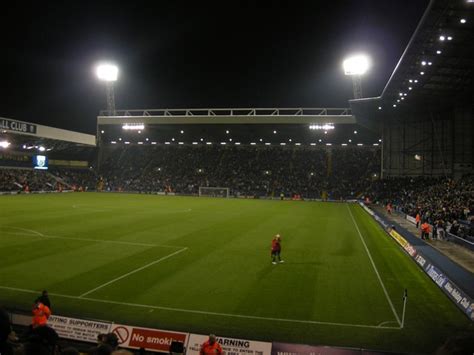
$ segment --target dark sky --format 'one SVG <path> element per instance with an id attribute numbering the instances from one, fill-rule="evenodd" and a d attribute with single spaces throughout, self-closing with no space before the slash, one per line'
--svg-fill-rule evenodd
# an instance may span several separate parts
<path id="1" fill-rule="evenodd" d="M 0 26 L 2 50 L 0 57 L 0 116 L 94 134 L 97 112 L 106 106 L 105 87 L 95 79 L 94 64 L 101 59 L 114 60 L 121 68 L 116 88 L 116 108 L 276 107 L 346 107 L 352 92 L 351 81 L 342 73 L 342 60 L 347 54 L 363 51 L 371 56 L 374 65 L 363 80 L 364 97 L 379 96 L 417 25 L 429 0 L 235 1 L 176 1 L 147 2 L 53 1 L 38 1 L 33 4 L 11 1 L 2 5 Z"/>

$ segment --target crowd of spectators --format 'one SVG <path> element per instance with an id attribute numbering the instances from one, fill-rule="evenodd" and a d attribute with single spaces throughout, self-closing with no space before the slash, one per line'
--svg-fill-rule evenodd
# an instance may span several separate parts
<path id="1" fill-rule="evenodd" d="M 68 187 L 74 190 L 89 191 L 95 190 L 97 185 L 98 178 L 94 170 L 87 168 L 83 169 L 75 168 L 53 168 L 48 171 L 58 178 L 58 181 L 62 182 L 64 186 Z"/>
<path id="2" fill-rule="evenodd" d="M 65 190 L 69 189 L 82 191 L 95 190 L 97 182 L 97 177 L 93 171 L 89 169 L 55 169 L 48 171 L 38 170 L 23 168 L 0 168 L 0 192 L 27 192 L 50 191 Z"/>
<path id="3" fill-rule="evenodd" d="M 57 181 L 52 176 L 41 171 L 30 169 L 22 169 L 10 168 L 8 169 L 0 169 L 0 191 L 6 191 L 10 192 L 19 191 L 51 191 L 55 190 Z"/>
<path id="4" fill-rule="evenodd" d="M 448 178 L 436 178 L 416 177 L 396 178 L 374 181 L 367 189 L 365 195 L 371 200 L 378 201 L 384 204 L 390 203 L 403 212 L 413 217 L 419 214 L 422 220 L 436 227 L 440 228 L 460 237 L 474 236 L 474 176 L 466 176 L 456 180 Z"/>
<path id="5" fill-rule="evenodd" d="M 343 147 L 329 150 L 320 148 L 296 147 L 257 147 L 247 146 L 243 147 L 213 146 L 196 147 L 188 146 L 168 146 L 146 147 L 132 146 L 113 149 L 107 156 L 101 167 L 101 175 L 105 178 L 104 189 L 110 191 L 132 191 L 149 192 L 170 191 L 180 193 L 197 194 L 200 186 L 207 187 L 228 187 L 234 196 L 279 196 L 283 194 L 288 197 L 297 194 L 305 198 L 320 198 L 325 194 L 334 199 L 357 197 L 359 190 L 379 169 L 378 151 L 369 149 Z"/>

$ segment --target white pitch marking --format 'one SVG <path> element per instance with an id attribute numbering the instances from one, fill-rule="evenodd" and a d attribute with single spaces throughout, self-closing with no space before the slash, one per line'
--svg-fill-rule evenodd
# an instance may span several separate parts
<path id="1" fill-rule="evenodd" d="M 385 324 L 396 323 L 395 321 L 386 321 L 381 323 L 377 326 L 380 327 L 381 327 Z"/>
<path id="2" fill-rule="evenodd" d="M 132 307 L 154 309 L 166 311 L 215 316 L 235 318 L 259 320 L 264 321 L 275 321 L 291 323 L 312 324 L 336 326 L 349 327 L 365 328 L 380 329 L 401 330 L 401 327 L 393 327 L 370 325 L 343 323 L 327 322 L 321 321 L 303 320 L 279 318 L 265 317 L 254 316 L 234 314 L 203 311 L 168 307 L 148 305 L 133 303 L 122 302 L 77 296 L 58 294 L 49 292 L 49 295 L 59 297 L 70 299 L 87 301 L 108 304 L 112 304 Z M 3 286 L 0 286 L 0 289 L 10 290 L 20 292 L 36 294 L 41 292 L 37 291 Z"/>
<path id="3" fill-rule="evenodd" d="M 83 297 L 111 284 L 124 278 L 135 273 L 145 269 L 151 266 L 167 259 L 182 252 L 187 250 L 188 248 L 187 247 L 179 250 L 147 264 L 143 266 L 118 277 L 103 284 L 80 295 L 79 298 L 83 298 Z"/>
<path id="4" fill-rule="evenodd" d="M 8 227 L 6 228 L 10 228 L 23 231 L 31 233 L 36 235 L 40 237 L 45 237 L 45 235 L 44 234 L 34 230 L 30 229 L 15 227 Z"/>
<path id="5" fill-rule="evenodd" d="M 38 236 L 43 238 L 52 239 L 74 240 L 85 241 L 97 242 L 102 243 L 109 243 L 116 244 L 131 245 L 149 247 L 177 248 L 184 248 L 181 246 L 167 245 L 142 243 L 122 241 L 106 240 L 88 238 L 72 237 L 66 237 L 49 235 L 45 235 L 39 232 L 32 230 L 15 227 L 6 227 L 8 228 L 22 230 L 30 233 L 27 234 L 21 233 L 14 233 L 6 232 L 7 234 L 27 236 Z M 33 232 L 36 235 L 32 235 Z"/>
<path id="6" fill-rule="evenodd" d="M 396 312 L 393 304 L 390 298 L 382 280 L 378 270 L 374 262 L 370 252 L 368 248 L 356 222 L 354 218 L 350 208 L 348 204 L 346 204 L 347 207 L 352 220 L 355 226 L 359 236 L 369 257 L 371 263 L 381 286 L 388 302 L 397 321 L 399 326 L 401 327 L 401 322 Z"/>

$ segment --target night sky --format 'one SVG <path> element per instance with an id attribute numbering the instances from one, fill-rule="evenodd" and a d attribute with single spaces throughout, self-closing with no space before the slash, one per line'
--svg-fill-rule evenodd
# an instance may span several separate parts
<path id="1" fill-rule="evenodd" d="M 113 60 L 120 68 L 119 80 L 115 87 L 117 108 L 282 107 L 346 107 L 352 94 L 351 81 L 342 73 L 342 59 L 353 52 L 365 52 L 371 56 L 374 65 L 362 81 L 365 97 L 379 96 L 428 5 L 428 0 L 345 0 L 311 1 L 222 1 L 214 3 L 202 1 L 107 2 L 91 1 L 37 1 L 34 5 L 12 1 L 2 5 L 0 26 L 2 50 L 1 57 L 0 116 L 94 134 L 97 112 L 106 107 L 105 87 L 95 78 L 94 64 L 103 59 Z"/>

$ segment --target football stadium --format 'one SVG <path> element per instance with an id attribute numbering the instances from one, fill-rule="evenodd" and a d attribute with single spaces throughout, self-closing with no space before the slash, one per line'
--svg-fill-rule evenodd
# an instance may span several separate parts
<path id="1" fill-rule="evenodd" d="M 108 63 L 99 67 L 96 74 L 105 84 L 107 107 L 94 116 L 95 132 L 86 133 L 20 117 L 0 117 L 0 354 L 151 354 L 155 353 L 237 355 L 338 354 L 474 354 L 474 145 L 473 140 L 474 2 L 466 0 L 432 0 L 427 2 L 378 97 L 364 96 L 364 75 L 370 68 L 370 59 L 360 55 L 344 60 L 344 70 L 353 95 L 342 107 L 204 107 L 214 102 L 201 102 L 200 108 L 154 109 L 116 109 L 114 87 L 120 84 L 122 69 Z"/>

